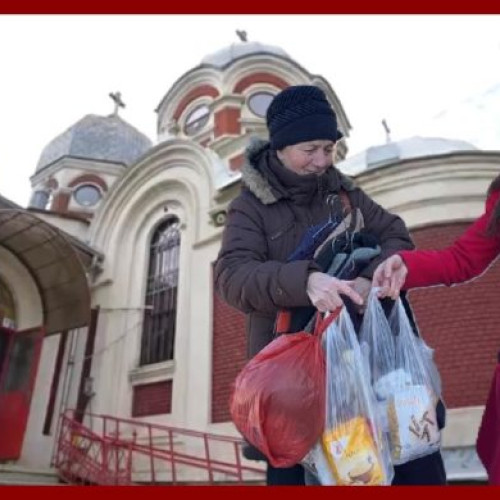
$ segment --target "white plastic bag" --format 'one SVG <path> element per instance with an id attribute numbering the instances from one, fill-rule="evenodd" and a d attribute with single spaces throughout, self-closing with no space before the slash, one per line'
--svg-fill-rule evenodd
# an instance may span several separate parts
<path id="1" fill-rule="evenodd" d="M 370 383 L 369 368 L 358 342 L 349 314 L 344 308 L 338 319 L 328 328 L 324 335 L 327 355 L 326 419 L 325 430 L 322 436 L 322 445 L 336 485 L 387 485 L 391 483 L 394 472 L 388 454 L 388 445 L 380 424 L 379 416 L 376 410 L 374 394 Z"/>
<path id="2" fill-rule="evenodd" d="M 396 301 L 388 320 L 376 294 L 374 289 L 369 297 L 359 341 L 368 347 L 372 381 L 384 430 L 388 436 L 393 464 L 402 464 L 439 450 L 441 437 L 437 422 L 436 405 L 440 395 L 441 386 L 438 372 L 432 360 L 432 351 L 421 338 L 415 336 L 401 300 Z"/>
<path id="3" fill-rule="evenodd" d="M 389 404 L 388 413 L 390 439 L 393 443 L 399 441 L 400 449 L 398 454 L 394 457 L 400 464 L 433 453 L 439 449 L 441 444 L 441 433 L 438 427 L 436 411 L 436 406 L 440 397 L 441 385 L 438 371 L 433 362 L 425 352 L 426 343 L 415 335 L 401 300 L 398 298 L 390 316 L 389 321 L 395 339 L 396 361 L 396 367 L 403 370 L 411 376 L 411 386 L 404 388 L 399 394 L 395 394 L 393 405 Z"/>

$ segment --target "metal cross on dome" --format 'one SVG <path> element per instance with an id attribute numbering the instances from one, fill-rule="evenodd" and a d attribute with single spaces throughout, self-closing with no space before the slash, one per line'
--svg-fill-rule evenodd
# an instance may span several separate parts
<path id="1" fill-rule="evenodd" d="M 391 142 L 391 137 L 390 135 L 391 131 L 387 123 L 386 119 L 383 119 L 382 121 L 382 125 L 384 128 L 386 135 L 386 142 L 389 143 Z"/>
<path id="2" fill-rule="evenodd" d="M 247 42 L 248 40 L 248 36 L 246 31 L 242 30 L 236 30 L 236 33 L 239 39 L 243 42 Z"/>
<path id="3" fill-rule="evenodd" d="M 114 102 L 115 104 L 113 115 L 118 115 L 118 110 L 120 107 L 125 108 L 125 103 L 122 101 L 121 96 L 121 92 L 117 91 L 119 92 L 110 92 L 109 95 Z"/>

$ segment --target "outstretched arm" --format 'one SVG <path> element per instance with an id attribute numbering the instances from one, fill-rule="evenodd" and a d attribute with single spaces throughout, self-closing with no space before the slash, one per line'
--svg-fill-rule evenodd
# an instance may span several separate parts
<path id="1" fill-rule="evenodd" d="M 482 274 L 498 255 L 500 251 L 500 235 L 492 236 L 488 234 L 487 230 L 494 208 L 500 197 L 500 191 L 496 191 L 488 197 L 485 212 L 451 245 L 441 250 L 427 250 L 405 251 L 398 252 L 399 256 L 389 259 L 380 265 L 374 275 L 373 286 L 390 287 L 386 294 L 392 296 L 400 290 L 441 284 L 446 286 L 467 281 Z"/>

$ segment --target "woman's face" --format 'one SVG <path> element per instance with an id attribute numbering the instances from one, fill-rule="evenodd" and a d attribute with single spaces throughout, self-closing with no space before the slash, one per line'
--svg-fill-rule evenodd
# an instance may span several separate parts
<path id="1" fill-rule="evenodd" d="M 332 165 L 335 146 L 334 142 L 330 140 L 315 140 L 301 143 L 288 146 L 277 152 L 278 157 L 285 167 L 299 175 L 305 175 L 312 174 L 321 175 Z"/>

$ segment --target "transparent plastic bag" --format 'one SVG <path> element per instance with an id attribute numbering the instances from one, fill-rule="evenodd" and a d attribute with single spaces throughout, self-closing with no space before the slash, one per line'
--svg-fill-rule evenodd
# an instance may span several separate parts
<path id="1" fill-rule="evenodd" d="M 423 349 L 424 341 L 415 335 L 401 300 L 398 298 L 389 319 L 392 331 L 395 337 L 396 355 L 396 367 L 403 370 L 411 376 L 411 386 L 406 388 L 401 394 L 395 394 L 393 405 L 388 407 L 389 430 L 393 435 L 389 438 L 394 442 L 399 441 L 400 448 L 398 462 L 403 463 L 429 454 L 439 450 L 441 443 L 441 433 L 438 426 L 436 410 L 436 406 L 440 397 L 441 383 L 437 369 Z"/>
<path id="2" fill-rule="evenodd" d="M 440 396 L 441 384 L 438 371 L 432 359 L 432 351 L 421 338 L 415 336 L 401 300 L 397 299 L 388 319 L 376 295 L 377 290 L 373 290 L 369 297 L 360 335 L 361 344 L 368 347 L 372 382 L 383 427 L 388 436 L 393 464 L 399 465 L 437 451 L 440 446 L 441 437 L 437 422 L 436 405 Z"/>
<path id="3" fill-rule="evenodd" d="M 371 380 L 377 400 L 384 401 L 391 395 L 394 388 L 399 387 L 409 382 L 409 376 L 402 370 L 396 370 L 396 350 L 395 339 L 391 327 L 380 302 L 377 296 L 377 290 L 373 289 L 368 297 L 367 304 L 360 331 L 359 342 L 368 351 L 368 362 L 370 369 Z"/>
<path id="4" fill-rule="evenodd" d="M 359 345 L 349 314 L 344 308 L 336 322 L 331 325 L 324 334 L 326 349 L 327 368 L 325 429 L 322 436 L 322 445 L 336 484 L 341 485 L 387 485 L 391 483 L 394 473 L 390 458 L 385 435 L 382 429 L 370 380 L 368 363 Z"/>

